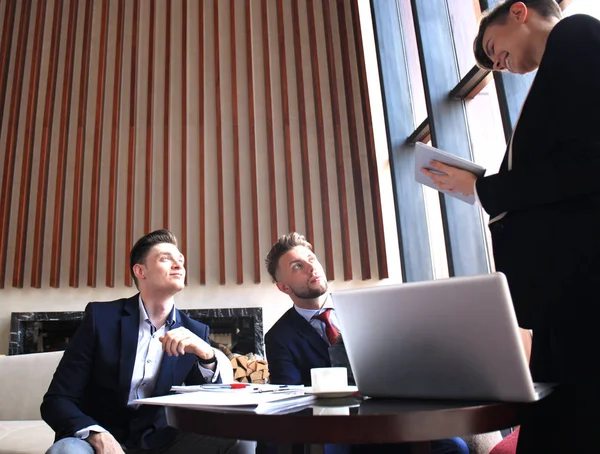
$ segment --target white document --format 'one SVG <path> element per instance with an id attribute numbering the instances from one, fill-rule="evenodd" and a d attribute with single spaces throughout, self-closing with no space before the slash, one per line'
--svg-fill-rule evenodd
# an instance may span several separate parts
<path id="1" fill-rule="evenodd" d="M 234 383 L 232 384 L 213 384 L 172 386 L 170 391 L 180 393 L 185 393 L 201 391 L 212 392 L 230 392 L 234 390 L 238 392 L 270 392 L 292 390 L 304 390 L 304 385 L 284 385 L 244 383 Z"/>
<path id="2" fill-rule="evenodd" d="M 237 389 L 226 392 L 208 392 L 204 391 L 190 392 L 134 400 L 132 404 L 145 405 L 172 406 L 189 408 L 252 412 L 261 414 L 280 413 L 306 405 L 315 400 L 315 396 L 304 394 L 303 389 L 293 389 L 269 392 L 246 391 Z"/>
<path id="3" fill-rule="evenodd" d="M 421 168 L 425 168 L 435 173 L 442 173 L 430 167 L 430 161 L 435 160 L 448 165 L 471 172 L 478 177 L 482 177 L 485 173 L 486 169 L 468 160 L 464 159 L 418 141 L 415 145 L 415 177 L 416 181 L 444 193 L 470 204 L 475 204 L 475 195 L 466 196 L 458 192 L 453 193 L 439 188 L 434 184 L 431 178 L 421 172 Z"/>

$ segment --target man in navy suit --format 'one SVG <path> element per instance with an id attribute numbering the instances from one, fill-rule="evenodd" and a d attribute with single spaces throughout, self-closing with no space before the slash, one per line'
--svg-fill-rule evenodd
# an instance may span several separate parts
<path id="1" fill-rule="evenodd" d="M 311 385 L 310 369 L 331 366 L 329 351 L 332 341 L 332 332 L 339 332 L 339 324 L 327 292 L 328 284 L 323 268 L 312 250 L 312 245 L 300 234 L 294 232 L 280 237 L 266 257 L 266 266 L 278 289 L 289 296 L 294 304 L 274 325 L 265 335 L 265 345 L 271 382 L 278 384 L 296 384 Z M 459 438 L 444 440 L 438 440 L 431 443 L 432 452 L 438 454 L 463 453 L 468 454 L 468 449 L 464 441 Z M 356 446 L 326 445 L 326 453 L 369 452 L 369 446 Z M 379 445 L 376 452 L 402 452 L 403 445 Z M 329 326 L 317 316 L 328 311 Z"/>
<path id="2" fill-rule="evenodd" d="M 178 249 L 175 236 L 167 230 L 158 230 L 143 237 L 135 244 L 130 253 L 130 270 L 139 292 L 136 296 L 109 302 L 96 302 L 88 304 L 81 324 L 65 352 L 41 406 L 42 417 L 56 432 L 56 441 L 49 450 L 49 454 L 110 453 L 180 453 L 194 450 L 209 453 L 249 453 L 254 451 L 254 443 L 220 439 L 179 432 L 167 424 L 164 407 L 131 405 L 134 399 L 167 394 L 173 385 L 221 382 L 220 371 L 231 366 L 228 361 L 220 361 L 209 342 L 209 330 L 207 326 L 191 319 L 174 307 L 174 295 L 185 287 L 184 257 Z"/>

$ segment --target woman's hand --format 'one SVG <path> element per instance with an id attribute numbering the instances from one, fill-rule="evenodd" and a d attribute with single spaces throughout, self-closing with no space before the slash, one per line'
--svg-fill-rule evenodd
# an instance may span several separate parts
<path id="1" fill-rule="evenodd" d="M 432 179 L 433 183 L 440 189 L 454 193 L 455 192 L 461 193 L 465 196 L 474 195 L 475 183 L 478 177 L 470 172 L 450 166 L 434 160 L 429 163 L 431 168 L 442 173 L 436 173 L 426 168 L 421 168 L 421 172 Z"/>

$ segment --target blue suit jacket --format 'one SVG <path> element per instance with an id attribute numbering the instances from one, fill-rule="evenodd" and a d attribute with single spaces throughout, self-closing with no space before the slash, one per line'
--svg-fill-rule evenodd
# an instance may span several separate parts
<path id="1" fill-rule="evenodd" d="M 269 366 L 270 378 L 271 383 L 280 384 L 302 384 L 306 386 L 311 386 L 311 379 L 310 372 L 311 368 L 330 367 L 329 345 L 305 319 L 292 307 L 281 317 L 267 333 L 265 337 L 266 354 Z"/>
<path id="2" fill-rule="evenodd" d="M 148 449 L 168 443 L 175 434 L 175 430 L 167 426 L 164 408 L 156 406 L 142 406 L 135 409 L 127 406 L 136 353 L 139 327 L 139 295 L 110 302 L 96 302 L 88 304 L 82 322 L 66 350 L 41 405 L 42 418 L 54 429 L 57 439 L 71 436 L 79 430 L 97 424 L 105 428 L 121 443 L 129 447 L 141 447 Z M 168 394 L 172 385 L 191 384 L 202 384 L 206 381 L 198 368 L 196 355 L 174 356 L 164 355 L 154 391 L 153 396 Z M 209 328 L 177 310 L 176 322 L 171 329 L 183 326 L 208 342 Z"/>

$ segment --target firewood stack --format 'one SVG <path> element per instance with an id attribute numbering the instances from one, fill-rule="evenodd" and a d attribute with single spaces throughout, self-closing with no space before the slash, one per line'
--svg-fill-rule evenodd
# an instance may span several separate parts
<path id="1" fill-rule="evenodd" d="M 245 355 L 241 355 L 230 351 L 222 345 L 219 345 L 219 349 L 230 359 L 234 374 L 234 379 L 236 382 L 247 383 L 268 383 L 269 373 L 268 368 L 268 364 L 266 360 L 256 356 L 252 353 Z"/>

